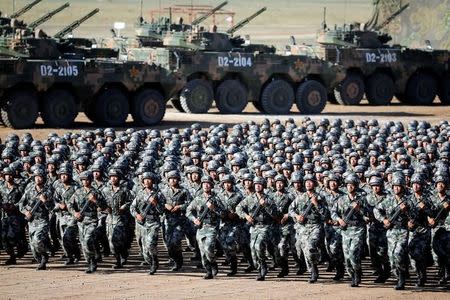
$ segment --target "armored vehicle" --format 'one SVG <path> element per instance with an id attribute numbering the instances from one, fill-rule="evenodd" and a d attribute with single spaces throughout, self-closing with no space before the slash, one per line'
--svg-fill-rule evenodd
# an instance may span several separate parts
<path id="1" fill-rule="evenodd" d="M 397 45 L 389 45 L 392 36 L 379 32 L 396 17 L 402 13 L 409 5 L 404 5 L 380 24 L 372 21 L 369 25 L 359 24 L 346 25 L 329 29 L 324 21 L 323 28 L 318 37 L 318 42 L 322 47 L 322 54 L 324 59 L 331 62 L 335 62 L 345 67 L 347 71 L 347 76 L 337 87 L 334 92 L 335 98 L 338 103 L 346 105 L 358 105 L 365 95 L 369 103 L 373 105 L 388 105 L 395 95 L 402 102 L 420 105 L 430 105 L 438 95 L 441 102 L 445 104 L 450 104 L 450 96 L 449 92 L 450 86 L 449 64 L 450 60 L 449 51 L 445 50 L 434 50 L 430 47 L 426 49 L 411 49 Z"/>
<path id="2" fill-rule="evenodd" d="M 327 100 L 327 96 L 345 76 L 343 69 L 335 64 L 323 61 L 317 57 L 303 55 L 275 54 L 275 48 L 267 45 L 250 44 L 242 38 L 233 34 L 267 9 L 263 8 L 254 14 L 238 23 L 224 33 L 215 30 L 207 31 L 196 28 L 188 32 L 168 32 L 163 40 L 163 47 L 153 49 L 139 48 L 128 50 L 130 56 L 143 60 L 149 60 L 164 68 L 174 72 L 186 79 L 186 84 L 180 91 L 178 98 L 172 99 L 172 103 L 178 110 L 190 113 L 206 113 L 210 108 L 214 100 L 220 112 L 226 114 L 242 112 L 250 100 L 259 111 L 269 114 L 289 114 L 294 102 L 301 113 L 312 114 L 320 113 L 324 108 Z"/>

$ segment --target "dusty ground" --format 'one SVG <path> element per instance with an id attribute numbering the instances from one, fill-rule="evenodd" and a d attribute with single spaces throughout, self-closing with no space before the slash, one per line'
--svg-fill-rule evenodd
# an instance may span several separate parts
<path id="1" fill-rule="evenodd" d="M 305 298 L 328 299 L 394 299 L 405 297 L 416 299 L 449 299 L 449 291 L 435 286 L 436 278 L 436 270 L 432 271 L 430 287 L 423 290 L 415 290 L 410 280 L 407 291 L 397 292 L 392 289 L 393 281 L 381 286 L 372 284 L 373 278 L 366 263 L 363 285 L 359 288 L 353 289 L 348 286 L 348 282 L 337 284 L 333 283 L 331 273 L 325 273 L 321 267 L 321 278 L 318 284 L 311 285 L 307 283 L 307 275 L 299 277 L 293 274 L 282 280 L 277 279 L 274 272 L 270 273 L 267 282 L 255 282 L 255 274 L 247 275 L 242 272 L 235 278 L 231 279 L 223 275 L 228 267 L 224 267 L 217 279 L 209 281 L 203 280 L 201 270 L 197 270 L 192 263 L 188 263 L 183 272 L 175 274 L 169 273 L 165 257 L 157 276 L 148 277 L 144 268 L 139 266 L 140 259 L 135 248 L 128 267 L 120 271 L 113 271 L 111 258 L 101 265 L 98 273 L 93 275 L 84 274 L 84 264 L 67 268 L 56 258 L 52 258 L 47 271 L 36 272 L 29 256 L 21 260 L 19 265 L 11 268 L 0 266 L 0 299 L 59 299 L 63 298 L 110 299 L 142 298 L 151 299 L 156 297 L 166 299 L 195 298 L 213 298 L 221 299 L 235 297 L 250 299 L 274 298 L 279 299 Z M 313 117 L 319 119 L 323 117 L 336 118 L 369 119 L 374 118 L 380 121 L 399 120 L 406 122 L 413 119 L 427 120 L 435 124 L 441 120 L 450 120 L 450 107 L 437 105 L 428 107 L 401 106 L 395 103 L 387 107 L 373 107 L 366 105 L 355 107 L 344 107 L 336 105 L 328 105 L 323 115 Z M 250 104 L 243 115 L 222 116 L 216 113 L 214 108 L 210 114 L 200 115 L 190 115 L 178 113 L 169 108 L 163 123 L 157 128 L 180 127 L 188 126 L 193 122 L 199 122 L 204 126 L 220 123 L 233 123 L 251 120 L 260 121 L 267 116 L 257 114 Z M 92 127 L 83 114 L 77 118 L 76 128 L 71 129 L 72 132 Z M 30 131 L 37 138 L 45 138 L 50 131 L 61 133 L 68 131 L 39 128 Z M 11 130 L 0 126 L 0 137 L 4 138 Z M 293 114 L 292 117 L 302 119 L 303 115 Z M 290 116 L 270 116 L 284 119 Z M 5 261 L 5 256 L 1 255 L 0 262 Z M 26 131 L 13 131 L 20 134 Z"/>

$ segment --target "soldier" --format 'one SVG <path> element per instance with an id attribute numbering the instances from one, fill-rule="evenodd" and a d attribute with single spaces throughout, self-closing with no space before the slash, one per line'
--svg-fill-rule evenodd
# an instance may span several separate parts
<path id="1" fill-rule="evenodd" d="M 68 211 L 68 204 L 71 198 L 78 186 L 72 179 L 72 169 L 68 164 L 60 167 L 58 171 L 59 179 L 53 184 L 55 191 L 55 207 L 53 210 L 56 214 L 59 232 L 59 235 L 63 242 L 61 242 L 66 260 L 65 265 L 70 265 L 77 261 L 79 261 L 81 256 L 80 249 L 78 245 L 78 229 L 74 215 Z"/>
<path id="2" fill-rule="evenodd" d="M 105 211 L 99 211 L 98 214 L 98 225 L 96 229 L 96 237 L 97 235 L 96 244 L 96 256 L 97 262 L 102 262 L 102 255 L 101 248 L 103 251 L 103 256 L 109 257 L 111 250 L 110 250 L 108 238 L 106 230 L 106 219 L 109 214 Z M 108 182 L 105 176 L 103 167 L 99 164 L 94 162 L 91 168 L 92 175 L 93 179 L 91 184 L 93 188 L 101 192 L 104 189 Z"/>
<path id="3" fill-rule="evenodd" d="M 192 202 L 189 205 L 186 212 L 187 217 L 198 227 L 197 232 L 197 242 L 199 246 L 203 266 L 206 272 L 204 279 L 211 279 L 218 274 L 218 267 L 215 255 L 215 248 L 216 240 L 218 236 L 220 221 L 224 214 L 224 210 L 221 202 L 217 196 L 213 191 L 214 180 L 209 176 L 205 176 L 201 178 L 202 186 L 202 193 L 196 195 Z"/>
<path id="4" fill-rule="evenodd" d="M 344 276 L 344 257 L 342 245 L 342 238 L 341 229 L 339 226 L 338 222 L 336 222 L 331 219 L 326 221 L 325 228 L 325 237 L 326 247 L 328 254 L 330 258 L 330 271 L 334 268 L 336 269 L 336 273 L 333 280 L 337 281 L 341 280 Z M 344 196 L 344 194 L 339 188 L 339 178 L 337 175 L 331 174 L 328 179 L 328 187 L 327 191 L 324 195 L 329 211 L 332 211 L 337 203 L 340 197 Z"/>
<path id="5" fill-rule="evenodd" d="M 373 281 L 376 283 L 384 283 L 390 276 L 391 271 L 388 257 L 387 248 L 388 246 L 386 234 L 386 229 L 383 223 L 377 220 L 374 216 L 374 210 L 377 205 L 385 200 L 390 195 L 384 188 L 384 183 L 381 177 L 374 176 L 369 179 L 369 184 L 372 188 L 372 192 L 368 194 L 367 201 L 370 214 L 370 221 L 368 225 L 368 234 L 369 252 L 372 265 L 378 277 Z"/>
<path id="6" fill-rule="evenodd" d="M 374 214 L 378 221 L 382 222 L 387 229 L 388 253 L 391 265 L 391 269 L 395 271 L 398 280 L 395 289 L 397 290 L 401 290 L 405 289 L 406 272 L 408 268 L 408 237 L 409 233 L 408 228 L 412 228 L 414 217 L 411 202 L 405 192 L 405 186 L 406 182 L 401 174 L 395 174 L 392 179 L 392 186 L 393 194 L 388 197 L 383 201 L 378 203 L 374 210 Z"/>
<path id="7" fill-rule="evenodd" d="M 3 214 L 1 230 L 2 239 L 7 253 L 10 257 L 9 259 L 5 261 L 5 265 L 16 265 L 16 258 L 22 258 L 27 251 L 28 246 L 24 243 L 22 238 L 25 234 L 24 219 L 18 208 L 18 205 L 22 194 L 18 187 L 14 181 L 14 172 L 7 166 L 3 171 L 4 183 L 0 185 L 0 195 L 1 213 Z M 16 256 L 15 248 L 17 248 L 17 254 Z"/>
<path id="8" fill-rule="evenodd" d="M 282 269 L 277 276 L 279 278 L 283 278 L 289 274 L 288 255 L 290 250 L 295 253 L 294 256 L 297 262 L 298 261 L 295 249 L 295 238 L 294 221 L 289 215 L 289 207 L 293 200 L 286 190 L 286 178 L 282 175 L 277 175 L 275 178 L 276 191 L 273 196 L 277 209 L 280 214 L 279 224 L 280 236 L 276 238 L 277 243 L 276 244 L 279 256 L 279 263 Z"/>
<path id="9" fill-rule="evenodd" d="M 48 252 L 50 250 L 49 227 L 49 212 L 54 208 L 53 192 L 51 187 L 45 185 L 46 174 L 44 170 L 40 169 L 36 169 L 33 173 L 33 182 L 23 195 L 19 204 L 20 211 L 24 214 L 28 222 L 30 246 L 32 252 L 35 259 L 39 264 L 36 270 L 45 270 L 49 255 Z"/>
<path id="10" fill-rule="evenodd" d="M 95 272 L 97 269 L 97 253 L 96 244 L 97 242 L 96 229 L 98 225 L 98 216 L 97 209 L 104 210 L 106 209 L 106 203 L 103 197 L 99 191 L 91 186 L 92 180 L 92 173 L 89 171 L 84 171 L 79 174 L 79 179 L 81 182 L 82 186 L 76 189 L 68 203 L 68 208 L 77 221 L 81 246 L 85 259 L 88 264 L 88 268 L 84 271 L 89 274 Z"/>
<path id="11" fill-rule="evenodd" d="M 188 206 L 191 200 L 188 190 L 183 187 L 179 184 L 181 177 L 177 170 L 169 171 L 167 175 L 168 181 L 168 186 L 164 193 L 166 201 L 165 206 L 165 214 L 166 218 L 164 223 L 166 236 L 166 244 L 169 256 L 173 260 L 174 264 L 171 270 L 176 271 L 180 270 L 183 265 L 182 244 L 182 240 L 185 234 L 190 238 L 190 243 L 195 247 L 197 243 L 195 239 L 195 229 L 192 228 L 185 215 L 187 206 Z"/>
<path id="12" fill-rule="evenodd" d="M 227 174 L 222 177 L 223 192 L 220 198 L 225 211 L 225 216 L 221 221 L 220 225 L 219 240 L 224 251 L 227 260 L 230 264 L 230 271 L 226 276 L 234 276 L 237 272 L 237 247 L 239 243 L 242 222 L 236 212 L 236 206 L 242 201 L 243 197 L 239 190 L 235 186 L 235 181 L 233 176 Z"/>
<path id="13" fill-rule="evenodd" d="M 257 281 L 264 281 L 267 274 L 267 259 L 266 252 L 269 246 L 272 241 L 271 232 L 275 224 L 278 214 L 275 203 L 271 197 L 264 192 L 265 182 L 264 178 L 260 177 L 257 177 L 253 179 L 255 193 L 248 196 L 237 205 L 236 211 L 239 216 L 250 224 L 250 245 L 253 261 L 258 269 Z"/>
<path id="14" fill-rule="evenodd" d="M 150 264 L 149 275 L 154 275 L 159 267 L 158 253 L 157 244 L 161 227 L 161 217 L 164 212 L 164 208 L 165 198 L 155 183 L 156 179 L 154 174 L 150 172 L 144 172 L 142 177 L 144 188 L 137 194 L 130 207 L 130 211 L 132 215 L 136 220 L 137 224 L 136 230 L 140 232 L 142 243 L 142 250 L 144 258 L 149 266 Z"/>
<path id="15" fill-rule="evenodd" d="M 289 214 L 296 221 L 294 226 L 296 233 L 296 249 L 299 256 L 302 250 L 305 257 L 307 267 L 311 274 L 310 276 L 309 283 L 315 283 L 319 276 L 318 265 L 320 257 L 320 247 L 324 239 L 324 223 L 329 217 L 329 212 L 326 206 L 326 203 L 315 191 L 316 180 L 313 174 L 308 174 L 304 176 L 304 184 L 306 192 L 296 197 L 289 207 Z"/>
<path id="16" fill-rule="evenodd" d="M 343 250 L 347 272 L 352 279 L 351 287 L 358 287 L 361 281 L 362 270 L 361 263 L 364 240 L 364 235 L 366 228 L 366 219 L 368 215 L 366 198 L 366 194 L 358 191 L 359 178 L 354 174 L 350 174 L 345 178 L 346 190 L 346 194 L 339 198 L 333 209 L 332 219 L 338 222 L 341 228 Z"/>
<path id="17" fill-rule="evenodd" d="M 423 287 L 427 280 L 427 273 L 426 268 L 433 264 L 433 260 L 431 252 L 431 229 L 428 225 L 428 217 L 430 214 L 431 203 L 430 202 L 430 195 L 425 191 L 422 176 L 418 173 L 414 173 L 411 178 L 412 188 L 411 203 L 417 211 L 417 217 L 415 221 L 414 226 L 411 230 L 408 247 L 409 254 L 415 264 L 417 279 L 416 287 Z"/>
<path id="18" fill-rule="evenodd" d="M 450 200 L 447 193 L 448 181 L 448 177 L 439 175 L 434 179 L 436 191 L 431 197 L 431 208 L 430 215 L 428 218 L 428 222 L 432 229 L 432 246 L 439 269 L 439 284 L 444 285 L 446 284 L 450 275 L 450 256 L 449 252 L 450 246 L 450 216 L 449 212 L 450 208 Z"/>
<path id="19" fill-rule="evenodd" d="M 128 257 L 127 222 L 126 212 L 128 212 L 131 201 L 131 193 L 123 186 L 120 183 L 122 176 L 121 172 L 117 169 L 111 169 L 108 174 L 109 178 L 109 184 L 104 187 L 102 191 L 104 197 L 106 201 L 108 215 L 106 219 L 106 230 L 110 248 L 116 260 L 116 264 L 112 267 L 116 269 L 122 268 L 126 262 Z"/>

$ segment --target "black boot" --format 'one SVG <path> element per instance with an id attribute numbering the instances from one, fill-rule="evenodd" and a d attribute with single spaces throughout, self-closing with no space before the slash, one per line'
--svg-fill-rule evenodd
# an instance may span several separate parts
<path id="1" fill-rule="evenodd" d="M 446 271 L 445 267 L 440 267 L 439 270 L 439 276 L 438 274 L 439 278 L 439 285 L 443 285 L 447 284 L 447 280 Z"/>
<path id="2" fill-rule="evenodd" d="M 67 258 L 66 259 L 64 265 L 67 265 L 65 266 L 69 265 L 73 265 L 74 263 L 74 259 L 71 257 Z"/>
<path id="3" fill-rule="evenodd" d="M 335 281 L 339 281 L 343 279 L 345 273 L 345 269 L 343 264 L 342 263 L 338 263 L 335 265 L 336 269 L 336 273 L 333 279 Z"/>
<path id="4" fill-rule="evenodd" d="M 206 273 L 203 278 L 207 280 L 209 279 L 213 279 L 212 269 L 210 264 L 209 262 L 205 262 L 205 267 L 204 265 Z"/>
<path id="5" fill-rule="evenodd" d="M 415 285 L 417 288 L 425 286 L 426 276 L 426 270 L 424 270 L 424 268 L 420 266 L 417 266 L 417 281 Z"/>
<path id="6" fill-rule="evenodd" d="M 173 253 L 173 259 L 174 263 L 171 269 L 171 271 L 175 271 L 174 272 L 178 271 L 182 268 L 183 264 L 183 258 L 182 253 L 181 251 L 177 251 Z"/>
<path id="7" fill-rule="evenodd" d="M 303 255 L 299 257 L 298 265 L 298 269 L 296 273 L 298 275 L 303 275 L 307 270 L 306 264 L 304 259 Z"/>
<path id="8" fill-rule="evenodd" d="M 215 263 L 211 263 L 211 267 L 213 276 L 217 276 L 218 272 L 218 266 L 217 262 L 213 262 Z"/>
<path id="9" fill-rule="evenodd" d="M 310 278 L 308 282 L 311 283 L 315 283 L 317 280 L 319 276 L 318 269 L 317 265 L 315 264 L 313 264 L 311 268 L 311 273 Z"/>
<path id="10" fill-rule="evenodd" d="M 393 288 L 396 290 L 404 290 L 405 288 L 406 272 L 398 270 L 397 272 L 398 274 L 398 280 L 396 286 Z"/>
<path id="11" fill-rule="evenodd" d="M 337 268 L 336 264 L 332 261 L 330 259 L 328 266 L 326 270 L 326 272 L 332 272 L 336 269 L 334 268 Z"/>
<path id="12" fill-rule="evenodd" d="M 282 270 L 278 273 L 277 277 L 279 278 L 283 278 L 289 274 L 288 258 L 287 260 L 287 257 L 286 259 L 282 259 L 282 261 L 280 263 Z"/>
<path id="13" fill-rule="evenodd" d="M 234 255 L 230 257 L 230 272 L 226 274 L 228 275 L 226 276 L 234 276 L 237 272 L 237 257 Z"/>
<path id="14" fill-rule="evenodd" d="M 154 254 L 151 258 L 152 260 L 149 272 L 149 275 L 154 275 L 156 272 L 159 266 L 159 261 L 157 256 L 155 255 Z"/>
<path id="15" fill-rule="evenodd" d="M 123 267 L 122 262 L 120 255 L 116 255 L 115 258 L 116 258 L 116 262 L 113 266 L 114 269 L 119 269 Z"/>
<path id="16" fill-rule="evenodd" d="M 4 264 L 7 265 L 15 265 L 17 264 L 16 259 L 16 257 L 13 253 L 8 260 L 6 260 Z"/>
<path id="17" fill-rule="evenodd" d="M 264 281 L 265 279 L 265 273 L 267 273 L 267 270 L 264 271 L 263 268 L 263 266 L 261 262 L 258 269 L 258 274 L 256 278 L 257 281 Z M 267 269 L 267 266 L 266 267 Z"/>
<path id="18" fill-rule="evenodd" d="M 88 267 L 85 271 L 85 273 L 89 274 L 94 273 L 97 269 L 97 262 L 96 258 L 89 258 L 88 261 Z"/>
<path id="19" fill-rule="evenodd" d="M 37 270 L 46 270 L 46 265 L 48 261 L 48 254 L 43 254 L 41 258 L 40 263 L 37 268 Z"/>
<path id="20" fill-rule="evenodd" d="M 353 287 L 358 287 L 359 284 L 358 283 L 356 272 L 353 272 L 351 275 L 351 281 L 350 286 Z"/>

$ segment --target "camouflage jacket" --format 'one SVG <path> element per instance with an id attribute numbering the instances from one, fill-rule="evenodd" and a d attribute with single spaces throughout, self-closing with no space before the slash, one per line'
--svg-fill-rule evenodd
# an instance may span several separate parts
<path id="1" fill-rule="evenodd" d="M 394 195 L 388 195 L 385 200 L 377 204 L 374 210 L 374 216 L 378 221 L 382 222 L 386 219 L 391 219 L 395 216 L 396 212 L 400 210 L 400 204 L 404 202 L 407 207 L 406 211 L 400 212 L 396 218 L 392 220 L 391 228 L 404 229 L 408 229 L 407 224 L 409 220 L 415 220 L 415 211 L 409 196 L 404 195 L 399 199 Z"/>
<path id="2" fill-rule="evenodd" d="M 172 187 L 168 187 L 164 192 L 166 202 L 165 203 L 171 206 L 176 206 L 180 205 L 181 207 L 177 212 L 171 212 L 166 209 L 166 217 L 169 219 L 177 219 L 185 217 L 186 210 L 191 201 L 191 196 L 189 192 L 185 187 L 179 186 L 178 189 L 173 189 Z"/>
<path id="3" fill-rule="evenodd" d="M 153 223 L 160 223 L 160 217 L 163 215 L 164 211 L 165 197 L 159 189 L 154 189 L 150 190 L 146 189 L 142 189 L 135 197 L 131 204 L 130 209 L 131 214 L 135 219 L 138 214 L 142 216 L 144 219 L 141 225 L 150 225 Z M 156 205 L 153 205 L 149 200 L 153 198 L 157 199 L 156 200 Z"/>
<path id="4" fill-rule="evenodd" d="M 288 214 L 288 218 L 287 220 L 283 225 L 293 224 L 294 222 L 291 216 L 289 216 L 289 207 L 290 205 L 293 201 L 293 197 L 289 194 L 285 192 L 281 193 L 277 191 L 273 194 L 273 198 L 281 219 L 284 215 Z"/>
<path id="5" fill-rule="evenodd" d="M 350 195 L 346 193 L 338 199 L 332 210 L 332 219 L 337 222 L 339 218 L 346 222 L 347 226 L 354 226 L 358 227 L 365 226 L 366 222 L 364 217 L 369 218 L 370 212 L 367 202 L 365 193 L 359 193 L 357 192 L 352 200 Z M 352 211 L 354 201 L 359 205 L 359 209 L 353 209 Z"/>
<path id="6" fill-rule="evenodd" d="M 103 195 L 105 199 L 108 210 L 108 214 L 111 216 L 107 219 L 114 223 L 117 221 L 123 221 L 128 210 L 132 199 L 129 190 L 122 186 L 118 186 L 116 190 L 114 190 L 112 185 L 106 185 L 102 190 Z"/>
<path id="7" fill-rule="evenodd" d="M 47 222 L 49 221 L 49 215 L 50 211 L 54 208 L 54 204 L 53 189 L 49 185 L 44 185 L 41 191 L 38 191 L 35 184 L 32 184 L 22 196 L 19 203 L 19 209 L 24 215 L 27 211 L 30 212 L 36 207 L 36 209 L 32 217 L 33 222 L 37 220 Z M 46 202 L 44 204 L 39 198 L 41 194 L 46 198 Z"/>
<path id="8" fill-rule="evenodd" d="M 204 193 L 197 195 L 189 205 L 186 211 L 186 215 L 193 223 L 197 217 L 199 220 L 204 215 L 201 226 L 207 225 L 215 227 L 218 227 L 222 218 L 224 217 L 225 211 L 222 202 L 216 194 L 213 191 L 210 196 L 207 197 Z M 214 205 L 214 209 L 212 210 L 207 207 L 207 203 L 208 201 Z"/>
<path id="9" fill-rule="evenodd" d="M 71 218 L 74 216 L 69 212 L 68 208 L 68 204 L 71 198 L 78 186 L 75 182 L 71 182 L 70 184 L 66 186 L 61 182 L 59 180 L 55 181 L 53 185 L 55 192 L 55 206 L 54 211 L 57 213 L 58 217 L 59 217 L 67 216 Z M 62 209 L 61 210 L 60 204 L 67 206 Z"/>
<path id="10" fill-rule="evenodd" d="M 432 213 L 432 209 L 431 194 L 424 191 L 420 197 L 413 192 L 410 198 L 412 205 L 416 211 L 416 216 L 414 229 L 419 232 L 425 232 L 429 227 L 428 222 L 428 218 Z M 423 209 L 420 208 L 418 204 L 422 203 L 425 205 Z"/>
<path id="11" fill-rule="evenodd" d="M 293 220 L 298 223 L 296 216 L 300 215 L 305 217 L 305 220 L 303 224 L 323 224 L 329 217 L 329 211 L 325 200 L 321 196 L 314 192 L 312 196 L 310 196 L 305 192 L 295 198 L 289 207 L 289 213 Z M 316 197 L 318 202 L 318 206 L 313 205 L 311 202 L 312 197 Z"/>
<path id="12" fill-rule="evenodd" d="M 15 184 L 13 184 L 11 188 L 9 188 L 7 186 L 5 182 L 4 184 L 0 185 L 0 200 L 2 212 L 8 216 L 17 215 L 20 213 L 18 207 L 22 194 L 22 193 L 19 187 Z"/>
<path id="13" fill-rule="evenodd" d="M 448 195 L 447 194 L 445 198 L 440 198 L 437 192 L 435 192 L 430 195 L 430 205 L 431 203 L 430 212 L 430 216 L 435 219 L 436 224 L 435 227 L 443 227 L 450 228 L 450 215 L 448 211 L 443 208 L 444 201 L 450 204 L 450 196 Z"/>
<path id="14" fill-rule="evenodd" d="M 235 187 L 233 191 L 231 193 L 224 191 L 223 192 L 219 197 L 226 212 L 225 216 L 222 221 L 224 223 L 239 223 L 239 218 L 236 213 L 236 208 L 239 203 L 244 199 L 244 197 L 238 188 Z"/>
<path id="15" fill-rule="evenodd" d="M 278 213 L 277 207 L 272 197 L 266 195 L 264 198 L 265 200 L 265 205 L 260 207 L 259 199 L 256 192 L 241 201 L 236 208 L 237 214 L 244 220 L 246 215 L 250 215 L 254 220 L 254 225 L 272 225 L 276 224 L 276 220 L 279 216 L 279 211 Z"/>
<path id="16" fill-rule="evenodd" d="M 98 219 L 97 210 L 106 210 L 106 203 L 101 192 L 91 186 L 87 191 L 85 187 L 78 187 L 75 191 L 67 204 L 68 204 L 68 209 L 72 216 L 76 212 L 81 212 L 86 204 L 86 208 L 84 212 L 83 217 L 82 224 L 88 224 L 97 223 Z M 95 203 L 87 199 L 92 195 L 96 198 Z"/>

